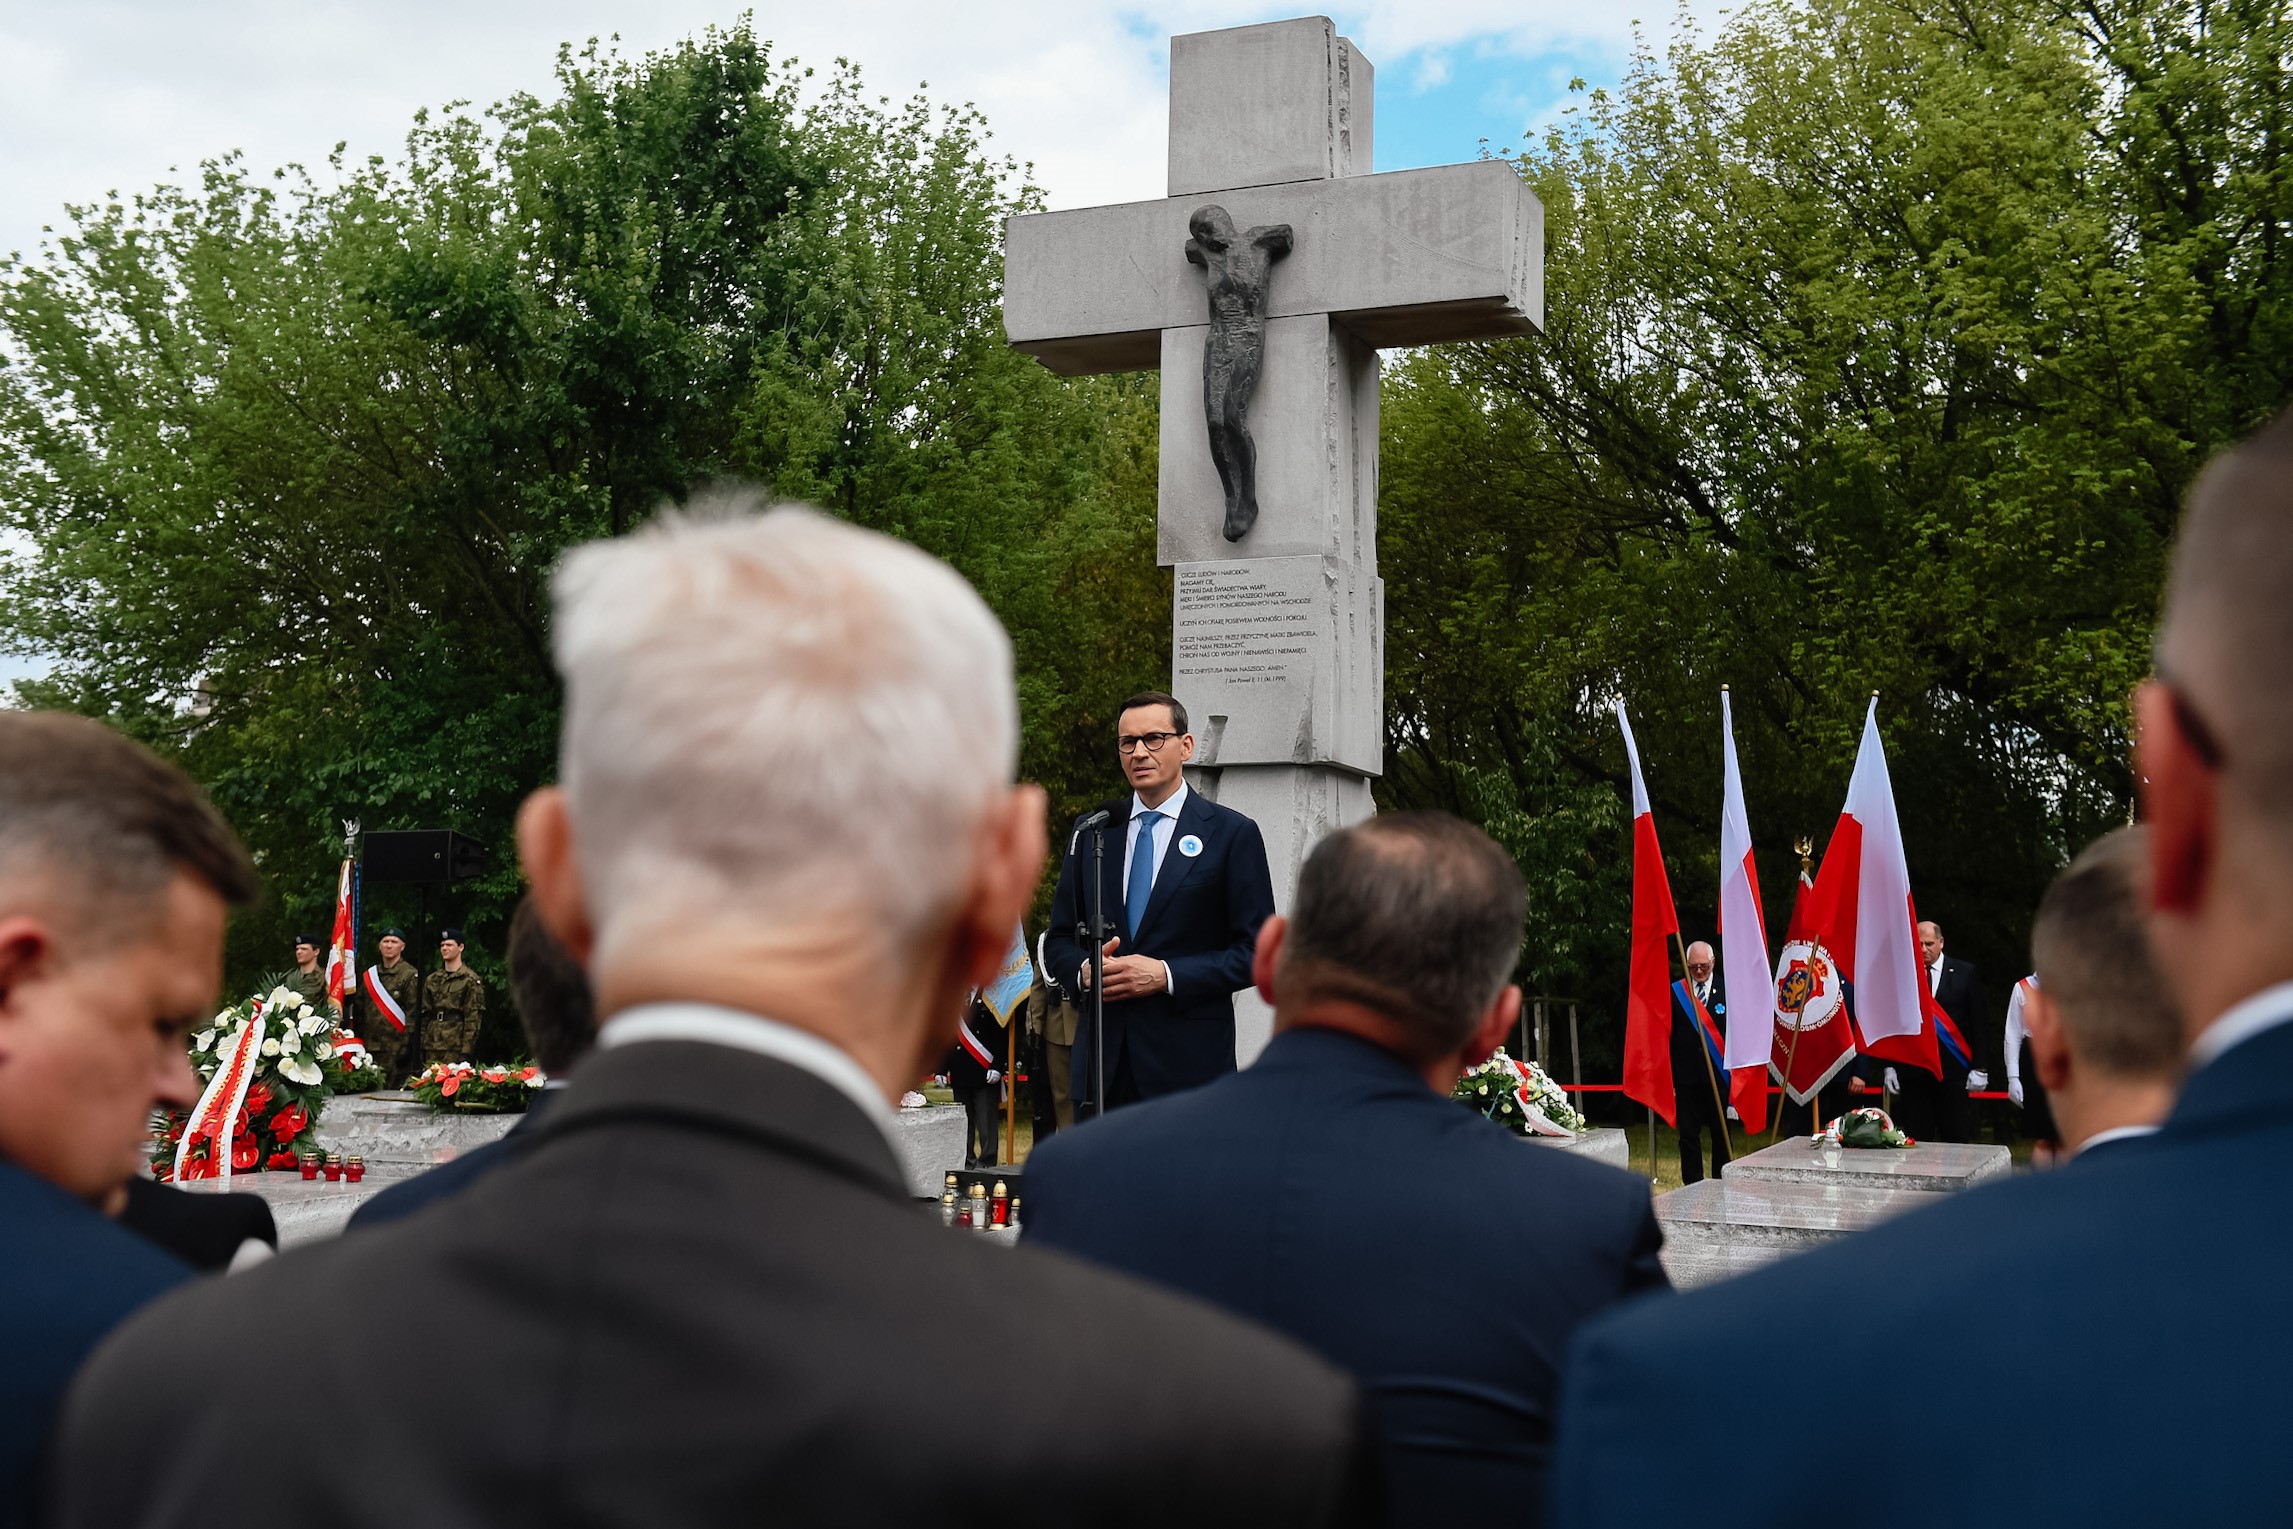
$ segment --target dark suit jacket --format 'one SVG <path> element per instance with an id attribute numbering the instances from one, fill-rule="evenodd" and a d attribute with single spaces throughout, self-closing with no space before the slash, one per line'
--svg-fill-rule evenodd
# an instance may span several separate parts
<path id="1" fill-rule="evenodd" d="M 1353 1372 L 1367 1389 L 1383 1446 L 1390 1523 L 1434 1525 L 1538 1522 L 1566 1340 L 1578 1321 L 1630 1294 L 1666 1284 L 1656 1255 L 1661 1241 L 1645 1180 L 1544 1146 L 1521 1142 L 1466 1107 L 1433 1093 L 1407 1064 L 1367 1042 L 1331 1030 L 1284 1030 L 1250 1068 L 1197 1091 L 1117 1112 L 1045 1143 L 1027 1159 L 1027 1241 L 1077 1252 L 1280 1328 Z"/>
<path id="2" fill-rule="evenodd" d="M 1322 1524 L 1362 1497 L 1358 1394 L 1341 1373 L 1275 1335 L 1057 1254 L 1001 1248 L 948 1228 L 910 1198 L 893 1147 L 841 1091 L 805 1071 L 740 1049 L 658 1041 L 590 1056 L 529 1150 L 462 1191 L 455 1208 L 316 1245 L 160 1302 L 101 1349 L 75 1387 L 58 1449 L 62 1525 L 545 1525 Z M 267 1326 L 311 1331 L 384 1298 L 426 1314 L 428 1336 L 400 1363 L 377 1364 L 365 1345 L 313 1341 L 298 1348 L 286 1383 L 275 1346 L 246 1339 Z M 340 1450 L 272 1448 L 250 1465 L 245 1409 L 182 1407 L 183 1375 L 226 1397 L 292 1392 L 295 1408 L 384 1470 L 344 1468 Z M 989 1344 L 951 1313 L 1024 1312 Z"/>
<path id="3" fill-rule="evenodd" d="M 1117 953 L 1146 954 L 1170 963 L 1174 990 L 1106 1004 L 1107 1075 L 1112 1079 L 1126 1054 L 1140 1093 L 1149 1098 L 1209 1082 L 1236 1069 L 1232 995 L 1251 986 L 1251 964 L 1259 928 L 1275 910 L 1270 873 L 1259 826 L 1239 812 L 1218 806 L 1190 788 L 1135 940 L 1125 939 Z M 1047 950 L 1054 975 L 1069 982 L 1089 957 L 1075 930 L 1087 911 L 1090 842 L 1087 834 L 1071 833 L 1057 883 Z M 1101 805 L 1110 811 L 1103 874 L 1104 915 L 1119 933 L 1125 926 L 1124 848 L 1132 798 L 1128 795 Z M 1086 1093 L 1093 1066 L 1087 1005 L 1073 1052 L 1078 1099 Z M 1182 852 L 1188 835 L 1202 841 L 1199 855 Z"/>
<path id="4" fill-rule="evenodd" d="M 67 1386 L 85 1357 L 110 1330 L 135 1309 L 193 1276 L 190 1266 L 117 1224 L 58 1187 L 6 1161 L 0 1161 L 0 1527 L 31 1522 L 30 1504 L 42 1455 Z"/>
<path id="5" fill-rule="evenodd" d="M 1689 1005 L 1682 1001 L 1681 986 L 1685 979 L 1677 979 L 1672 989 L 1673 1023 L 1669 1039 L 1676 1107 L 1700 1110 L 1702 1119 L 1723 1120 L 1729 1083 L 1708 1060 L 1711 1052 L 1698 1039 L 1700 1024 Z M 1725 985 L 1717 969 L 1707 1007 L 1725 1045 L 1727 1019 Z M 1719 1097 L 1715 1103 L 1715 1083 Z"/>
<path id="6" fill-rule="evenodd" d="M 224 1271 L 246 1241 L 261 1241 L 276 1250 L 278 1242 L 275 1219 L 267 1202 L 256 1194 L 192 1192 L 138 1177 L 129 1181 L 127 1206 L 117 1220 L 123 1225 L 201 1271 Z"/>
<path id="7" fill-rule="evenodd" d="M 2285 1438 L 2293 1434 L 2293 1392 L 2273 1379 L 2293 1371 L 2293 1323 L 2285 1319 L 2284 1265 L 2293 1255 L 2293 1224 L 2268 1210 L 2285 1202 L 2284 1164 L 2293 1154 L 2293 1024 L 2250 1038 L 2192 1077 L 2163 1132 L 2048 1171 L 1982 1187 L 1772 1267 L 1594 1323 L 1580 1334 L 1566 1392 L 1555 1482 L 1554 1521 L 1575 1526 L 1837 1526 L 1845 1501 L 1859 1526 L 1962 1526 L 2223 1524 L 2280 1520 L 2286 1510 Z M 1872 1375 L 1760 1419 L 1750 1437 L 1715 1426 L 1796 1342 L 1821 1345 L 1848 1322 Z M 1965 1441 L 2003 1440 L 2014 1469 L 1991 1471 Z M 1987 1380 L 2001 1373 L 2037 1380 L 2045 1398 Z"/>
<path id="8" fill-rule="evenodd" d="M 465 1189 L 486 1174 L 516 1159 L 538 1139 L 539 1126 L 563 1089 L 545 1088 L 530 1100 L 525 1112 L 501 1138 L 473 1149 L 445 1163 L 376 1192 L 353 1213 L 345 1230 L 362 1230 L 400 1220 Z"/>
<path id="9" fill-rule="evenodd" d="M 2003 1063 L 1998 1060 L 2004 1023 L 1981 1012 L 1976 968 L 1951 956 L 1945 951 L 1940 981 L 1934 986 L 1937 1003 L 1952 1020 L 1969 1047 L 1972 1068 L 1959 1066 L 1946 1045 L 1937 1044 L 1945 1079 L 1963 1090 L 1965 1073 L 1972 1069 L 1988 1070 L 1996 1079 L 2003 1076 Z"/>

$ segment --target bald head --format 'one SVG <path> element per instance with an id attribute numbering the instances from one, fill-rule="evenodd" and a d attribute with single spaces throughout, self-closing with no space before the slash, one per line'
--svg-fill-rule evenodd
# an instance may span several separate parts
<path id="1" fill-rule="evenodd" d="M 2293 410 L 2287 410 L 2250 439 L 2214 458 L 2192 487 L 2174 552 L 2158 643 L 2158 670 L 2177 694 L 2201 752 L 2216 753 L 2221 787 L 2257 818 L 2282 831 L 2293 831 L 2293 686 L 2284 682 L 2293 669 Z"/>

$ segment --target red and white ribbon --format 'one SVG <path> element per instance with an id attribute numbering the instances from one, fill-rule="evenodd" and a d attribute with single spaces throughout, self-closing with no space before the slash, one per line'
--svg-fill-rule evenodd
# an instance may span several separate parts
<path id="1" fill-rule="evenodd" d="M 400 1033 L 406 1030 L 406 1016 L 403 1008 L 390 994 L 382 982 L 378 965 L 370 965 L 363 974 L 363 985 L 366 995 Z"/>
<path id="2" fill-rule="evenodd" d="M 213 1139 L 209 1162 L 215 1169 L 213 1176 L 227 1182 L 232 1174 L 232 1129 L 259 1066 L 265 1024 L 259 1004 L 252 1018 L 228 1042 L 211 1081 L 194 1108 L 179 1144 L 172 1177 L 181 1183 L 192 1143 L 204 1136 Z"/>

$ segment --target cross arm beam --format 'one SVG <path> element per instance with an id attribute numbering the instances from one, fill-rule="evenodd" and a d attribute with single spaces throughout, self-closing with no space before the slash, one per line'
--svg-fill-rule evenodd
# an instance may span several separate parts
<path id="1" fill-rule="evenodd" d="M 1207 323 L 1203 277 L 1186 262 L 1187 219 L 1196 208 L 1214 202 L 1227 208 L 1238 228 L 1284 223 L 1295 227 L 1294 251 L 1277 269 L 1270 286 L 1268 318 L 1329 312 L 1371 346 L 1388 347 L 1536 333 L 1543 320 L 1543 208 L 1508 163 L 1485 161 L 1437 168 L 1316 180 L 1016 217 L 1006 221 L 1005 320 L 1008 341 L 1061 374 L 1151 369 L 1161 360 L 1161 331 Z"/>

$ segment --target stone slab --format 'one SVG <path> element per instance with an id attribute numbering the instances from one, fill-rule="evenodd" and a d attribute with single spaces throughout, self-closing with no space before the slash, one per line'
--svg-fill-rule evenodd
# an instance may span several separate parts
<path id="1" fill-rule="evenodd" d="M 1894 1216 L 1942 1202 L 1948 1196 L 1936 1191 L 1813 1182 L 1710 1179 L 1655 1197 L 1655 1211 L 1666 1240 L 1661 1259 L 1674 1284 L 1685 1289 L 1742 1273 L 1868 1228 Z"/>
<path id="2" fill-rule="evenodd" d="M 938 1201 L 947 1172 L 963 1168 L 967 1127 L 964 1108 L 950 1104 L 898 1110 L 891 1123 L 892 1134 L 899 1147 L 912 1196 Z"/>
<path id="3" fill-rule="evenodd" d="M 411 1171 L 448 1161 L 472 1148 L 502 1138 L 521 1117 L 517 1115 L 458 1111 L 434 1112 L 416 1099 L 352 1094 L 329 1099 L 321 1112 L 316 1131 L 320 1149 L 364 1157 L 369 1165 L 403 1165 Z"/>
<path id="4" fill-rule="evenodd" d="M 1594 1128 L 1569 1139 L 1535 1136 L 1524 1139 L 1553 1149 L 1591 1158 L 1619 1169 L 1630 1170 L 1629 1139 L 1626 1130 L 1615 1128 Z"/>
<path id="5" fill-rule="evenodd" d="M 1268 293 L 1268 318 L 1329 313 L 1366 344 L 1379 348 L 1533 334 L 1543 327 L 1543 206 L 1507 161 L 1490 161 L 1191 194 L 1158 200 L 1015 216 L 1005 221 L 1004 320 L 1009 342 L 1062 375 L 1155 368 L 1163 362 L 1162 331 L 1208 323 L 1205 276 L 1184 258 L 1189 217 L 1209 201 L 1225 207 L 1239 228 L 1287 223 L 1294 231 L 1294 251 L 1276 265 Z"/>
<path id="6" fill-rule="evenodd" d="M 1312 17 L 1172 37 L 1170 47 L 1168 187 L 1172 197 L 1237 187 L 1366 173 L 1371 169 L 1374 86 L 1373 68 L 1326 17 Z"/>
<path id="7" fill-rule="evenodd" d="M 1378 352 L 1339 323 L 1320 315 L 1271 319 L 1266 326 L 1262 371 L 1246 414 L 1257 452 L 1258 521 L 1238 543 L 1224 538 L 1224 493 L 1210 450 L 1203 385 L 1203 355 L 1208 329 L 1197 314 L 1195 324 L 1162 332 L 1158 483 L 1158 562 L 1166 564 L 1313 555 L 1330 556 L 1375 575 L 1381 371 Z"/>
<path id="8" fill-rule="evenodd" d="M 1383 582 L 1331 557 L 1292 557 L 1180 565 L 1176 571 L 1172 689 L 1187 709 L 1200 765 L 1336 764 L 1368 776 L 1381 771 Z"/>
<path id="9" fill-rule="evenodd" d="M 1837 1184 L 1868 1188 L 1952 1192 L 2011 1175 L 2011 1153 L 2007 1147 L 1986 1144 L 1922 1143 L 1899 1149 L 1817 1148 L 1802 1139 L 1782 1141 L 1733 1161 L 1721 1171 L 1726 1182 L 1753 1181 Z"/>

